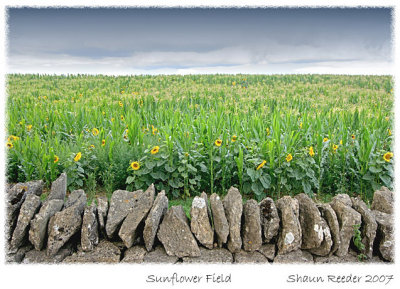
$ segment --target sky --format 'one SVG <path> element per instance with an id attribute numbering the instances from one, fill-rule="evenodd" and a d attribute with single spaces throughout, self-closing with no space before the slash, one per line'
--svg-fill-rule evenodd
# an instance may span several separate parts
<path id="1" fill-rule="evenodd" d="M 78 73 L 123 75 L 128 74 L 185 74 L 208 73 L 244 73 L 269 74 L 302 73 L 365 74 L 394 74 L 394 61 L 392 53 L 392 10 L 388 8 L 219 8 L 107 8 L 9 8 L 7 12 L 8 18 L 8 48 L 7 55 L 8 73 L 74 74 Z"/>

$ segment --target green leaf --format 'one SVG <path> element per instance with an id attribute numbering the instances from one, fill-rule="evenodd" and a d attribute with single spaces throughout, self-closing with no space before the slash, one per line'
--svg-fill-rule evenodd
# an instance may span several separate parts
<path id="1" fill-rule="evenodd" d="M 305 194 L 309 195 L 310 196 L 312 192 L 311 191 L 311 184 L 305 179 L 303 179 L 302 182 L 302 186 Z"/>
<path id="2" fill-rule="evenodd" d="M 196 173 L 197 171 L 197 169 L 193 166 L 190 164 L 188 164 L 187 167 L 191 172 Z"/>
<path id="3" fill-rule="evenodd" d="M 134 180 L 135 178 L 132 176 L 128 176 L 126 180 L 126 184 L 131 184 Z"/>
<path id="4" fill-rule="evenodd" d="M 381 175 L 379 176 L 380 178 L 383 182 L 386 187 L 391 187 L 391 177 L 387 175 Z"/>
<path id="5" fill-rule="evenodd" d="M 252 184 L 251 187 L 251 188 L 256 195 L 260 195 L 263 191 L 263 188 L 261 184 L 259 183 L 261 182 L 256 182 Z"/>
<path id="6" fill-rule="evenodd" d="M 369 169 L 370 172 L 375 173 L 380 173 L 382 170 L 382 168 L 377 168 L 373 166 L 370 166 Z"/>
<path id="7" fill-rule="evenodd" d="M 152 169 L 156 166 L 156 162 L 150 161 L 149 161 L 145 162 L 146 169 L 147 167 L 150 171 Z"/>
<path id="8" fill-rule="evenodd" d="M 175 170 L 176 169 L 172 167 L 167 163 L 164 168 L 165 168 L 166 171 L 170 173 L 174 172 Z"/>
<path id="9" fill-rule="evenodd" d="M 261 183 L 264 188 L 265 189 L 269 189 L 271 184 L 271 177 L 268 175 L 264 175 L 259 178 L 259 179 Z"/>
<path id="10" fill-rule="evenodd" d="M 252 182 L 255 182 L 255 175 L 256 171 L 252 168 L 248 168 L 247 171 L 247 175 L 251 178 Z"/>

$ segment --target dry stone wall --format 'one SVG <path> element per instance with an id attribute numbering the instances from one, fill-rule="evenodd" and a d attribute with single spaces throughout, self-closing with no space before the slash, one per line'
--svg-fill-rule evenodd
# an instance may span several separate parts
<path id="1" fill-rule="evenodd" d="M 168 209 L 168 199 L 163 190 L 157 194 L 153 185 L 146 189 L 133 192 L 118 190 L 113 193 L 110 202 L 104 197 L 99 197 L 88 206 L 84 190 L 73 191 L 66 197 L 67 174 L 61 174 L 51 187 L 49 198 L 42 202 L 39 197 L 43 189 L 43 181 L 33 181 L 9 186 L 7 190 L 6 203 L 7 262 L 28 263 L 165 263 L 169 264 L 180 263 L 338 263 L 359 262 L 361 254 L 367 259 L 363 262 L 394 262 L 394 194 L 386 188 L 376 191 L 370 208 L 361 200 L 344 194 L 336 195 L 330 203 L 316 203 L 304 193 L 294 197 L 284 196 L 275 202 L 270 198 L 266 198 L 259 203 L 249 199 L 244 205 L 240 191 L 232 186 L 224 197 L 214 194 L 209 197 L 204 193 L 193 199 L 189 220 L 181 206 L 174 206 Z M 356 248 L 353 238 L 355 225 L 360 229 L 363 248 Z"/>

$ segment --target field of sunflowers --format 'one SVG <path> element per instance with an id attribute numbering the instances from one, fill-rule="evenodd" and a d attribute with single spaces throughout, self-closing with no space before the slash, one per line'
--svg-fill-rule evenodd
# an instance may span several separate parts
<path id="1" fill-rule="evenodd" d="M 89 194 L 101 190 L 110 194 L 117 189 L 144 189 L 153 182 L 158 190 L 164 189 L 171 198 L 183 198 L 197 195 L 202 192 L 225 194 L 230 186 L 236 186 L 243 194 L 259 200 L 267 196 L 276 198 L 286 194 L 292 195 L 303 192 L 313 197 L 325 198 L 341 192 L 359 196 L 368 202 L 374 191 L 384 185 L 392 189 L 393 183 L 393 79 L 389 76 L 291 75 L 268 75 L 100 76 L 76 75 L 62 76 L 9 74 L 7 78 L 7 171 L 7 182 L 16 182 L 43 179 L 48 185 L 63 171 L 68 173 L 68 189 L 84 188 Z"/>

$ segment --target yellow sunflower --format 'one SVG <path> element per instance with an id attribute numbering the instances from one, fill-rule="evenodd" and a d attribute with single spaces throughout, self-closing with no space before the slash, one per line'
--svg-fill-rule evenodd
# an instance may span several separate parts
<path id="1" fill-rule="evenodd" d="M 215 142 L 215 145 L 219 147 L 222 145 L 222 140 L 221 139 L 217 139 Z"/>
<path id="2" fill-rule="evenodd" d="M 151 154 L 153 155 L 158 153 L 159 151 L 159 146 L 157 146 L 153 147 L 153 149 L 151 150 Z"/>
<path id="3" fill-rule="evenodd" d="M 233 135 L 231 141 L 234 142 L 237 140 L 237 136 L 235 135 Z"/>
<path id="4" fill-rule="evenodd" d="M 6 144 L 7 148 L 11 149 L 12 147 L 13 149 L 13 144 L 11 142 L 7 142 Z"/>
<path id="5" fill-rule="evenodd" d="M 393 153 L 389 152 L 388 152 L 384 154 L 383 158 L 386 162 L 390 162 L 391 158 L 393 157 Z"/>
<path id="6" fill-rule="evenodd" d="M 28 132 L 30 132 L 32 128 L 32 125 L 31 124 L 26 126 Z"/>
<path id="7" fill-rule="evenodd" d="M 101 146 L 105 146 L 105 142 L 106 142 L 104 138 L 101 143 Z"/>
<path id="8" fill-rule="evenodd" d="M 260 165 L 259 164 L 256 170 L 258 170 L 262 168 L 266 163 L 266 159 L 265 161 L 264 159 Z"/>
<path id="9" fill-rule="evenodd" d="M 327 142 L 329 139 L 325 137 L 323 140 L 323 142 Z"/>
<path id="10" fill-rule="evenodd" d="M 57 163 L 59 161 L 59 157 L 56 155 L 54 155 L 54 163 Z"/>
<path id="11" fill-rule="evenodd" d="M 355 135 L 353 134 L 352 133 L 351 137 L 354 141 L 355 139 Z"/>
<path id="12" fill-rule="evenodd" d="M 122 107 L 123 107 L 123 104 L 120 100 L 119 102 L 119 106 Z"/>
<path id="13" fill-rule="evenodd" d="M 140 166 L 139 162 L 135 161 L 136 162 L 132 162 L 130 165 L 130 166 L 133 170 L 137 170 L 141 167 Z"/>
<path id="14" fill-rule="evenodd" d="M 293 159 L 293 156 L 289 153 L 286 158 L 286 161 L 289 162 Z"/>
<path id="15" fill-rule="evenodd" d="M 82 156 L 81 152 L 78 152 L 74 158 L 75 163 L 76 162 L 80 160 Z"/>
<path id="16" fill-rule="evenodd" d="M 99 130 L 97 128 L 93 128 L 92 130 L 92 134 L 95 136 L 97 136 L 99 134 Z"/>
<path id="17" fill-rule="evenodd" d="M 315 154 L 313 147 L 314 146 L 310 146 L 309 150 L 309 154 L 312 158 Z"/>

